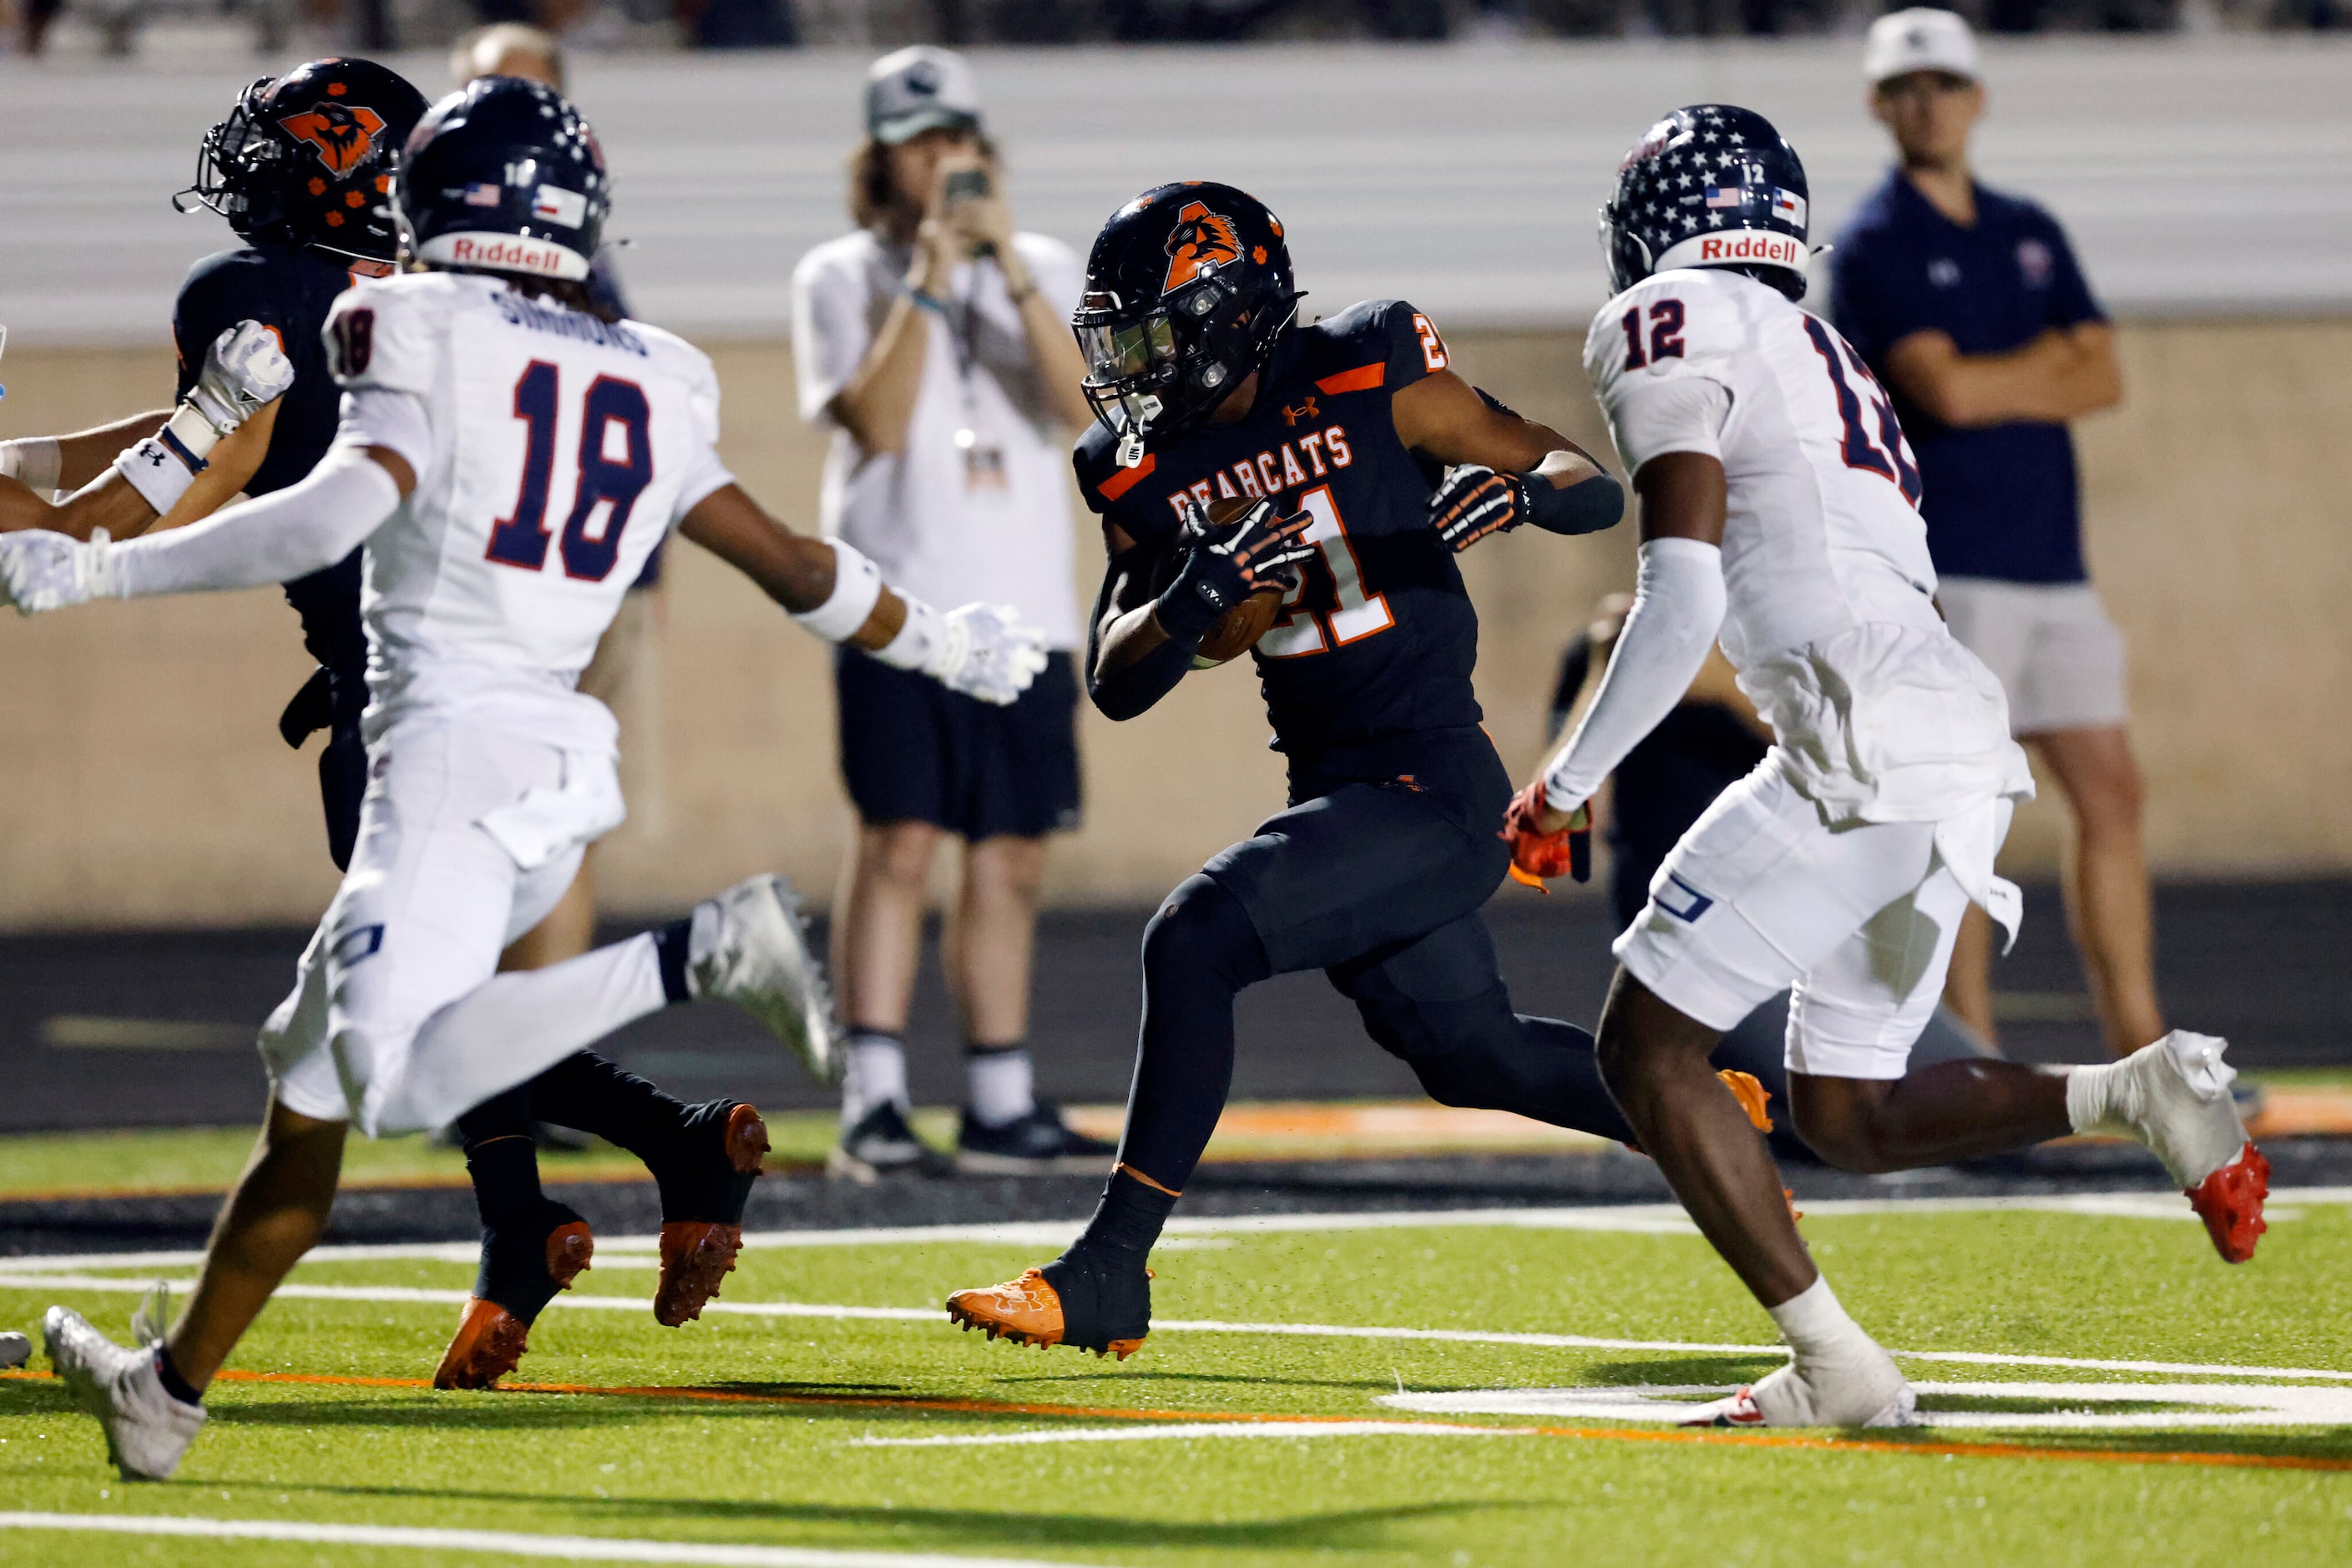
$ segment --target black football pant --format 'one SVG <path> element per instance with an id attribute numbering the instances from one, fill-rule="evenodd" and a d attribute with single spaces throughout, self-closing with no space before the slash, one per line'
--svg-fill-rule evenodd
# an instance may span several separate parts
<path id="1" fill-rule="evenodd" d="M 1633 1136 L 1601 1084 L 1588 1032 L 1555 1020 L 1515 1015 L 1480 909 L 1505 875 L 1509 852 L 1497 834 L 1511 784 L 1490 742 L 1475 729 L 1430 732 L 1294 767 L 1294 804 L 1177 888 L 1150 923 L 1143 944 L 1144 1016 L 1120 1161 L 1164 1188 L 1181 1190 L 1204 1150 L 1229 1092 L 1234 1057 L 1234 1001 L 1243 988 L 1276 973 L 1319 968 L 1357 1006 L 1373 1040 L 1412 1068 L 1430 1097 L 1446 1105 L 1496 1109 L 1622 1141 Z"/>

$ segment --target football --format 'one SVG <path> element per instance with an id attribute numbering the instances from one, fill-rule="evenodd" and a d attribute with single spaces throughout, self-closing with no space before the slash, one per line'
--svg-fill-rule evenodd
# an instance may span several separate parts
<path id="1" fill-rule="evenodd" d="M 1228 612 L 1204 636 L 1192 664 L 1194 670 L 1212 668 L 1230 661 L 1253 648 L 1273 625 L 1284 596 L 1282 590 L 1269 589 L 1255 595 Z M 1206 510 L 1212 523 L 1222 525 L 1231 521 L 1254 503 L 1244 498 L 1214 500 Z M 1163 560 L 1153 584 L 1155 592 L 1163 590 L 1178 571 L 1180 556 L 1171 549 Z"/>

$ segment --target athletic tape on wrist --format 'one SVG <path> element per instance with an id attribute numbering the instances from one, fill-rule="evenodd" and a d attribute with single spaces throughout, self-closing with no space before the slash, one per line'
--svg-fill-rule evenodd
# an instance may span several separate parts
<path id="1" fill-rule="evenodd" d="M 0 474 L 18 480 L 46 499 L 58 489 L 63 453 L 58 440 L 50 437 L 33 437 L 0 442 Z"/>
<path id="2" fill-rule="evenodd" d="M 877 566 L 845 541 L 831 541 L 835 559 L 835 581 L 829 598 L 814 609 L 793 614 L 791 618 L 814 635 L 830 642 L 841 642 L 855 635 L 869 619 L 884 586 Z"/>
<path id="3" fill-rule="evenodd" d="M 872 653 L 879 661 L 894 668 L 934 673 L 933 664 L 948 637 L 945 618 L 928 604 L 901 593 L 899 596 L 906 608 L 906 621 L 890 643 Z"/>

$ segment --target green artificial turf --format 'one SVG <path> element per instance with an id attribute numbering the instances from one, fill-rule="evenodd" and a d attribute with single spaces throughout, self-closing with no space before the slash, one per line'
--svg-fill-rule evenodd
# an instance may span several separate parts
<path id="1" fill-rule="evenodd" d="M 695 1388 L 751 1396 L 738 1401 L 243 1382 L 215 1386 L 213 1420 L 173 1484 L 125 1487 L 105 1465 L 99 1432 L 48 1381 L 0 1381 L 0 1509 L 329 1521 L 1157 1565 L 1620 1563 L 2311 1563 L 2352 1561 L 2352 1472 L 2110 1462 L 2125 1453 L 2352 1459 L 2352 1429 L 2174 1426 L 2131 1431 L 1872 1434 L 1911 1445 L 2016 1444 L 2034 1458 L 1650 1441 L 1663 1428 L 1602 1422 L 1620 1436 L 1182 1437 L 981 1447 L 867 1447 L 868 1440 L 1135 1427 L 1108 1411 L 1576 1426 L 1558 1418 L 1417 1415 L 1374 1403 L 1402 1390 L 1738 1384 L 1775 1364 L 1761 1352 L 1518 1345 L 1162 1330 L 1128 1363 L 990 1343 L 944 1321 L 724 1315 L 667 1331 L 643 1311 L 559 1306 L 541 1319 L 519 1379 L 601 1388 Z M 2253 1265 L 2221 1266 L 2193 1223 L 2017 1210 L 1815 1215 L 1803 1227 L 1844 1300 L 1886 1344 L 1909 1349 L 2352 1371 L 2352 1208 L 2314 1205 L 2279 1221 Z M 1762 1347 L 1771 1326 L 1696 1237 L 1432 1224 L 1413 1227 L 1181 1236 L 1156 1258 L 1160 1319 L 1551 1333 Z M 1002 1279 L 1052 1247 L 898 1239 L 751 1251 L 721 1300 L 932 1309 L 950 1289 Z M 438 1302 L 282 1300 L 265 1314 L 231 1364 L 253 1371 L 341 1378 L 427 1378 L 456 1314 Z M 0 1563 L 489 1563 L 492 1554 L 0 1531 Z M 2017 1379 L 2138 1384 L 2180 1375 L 1909 1361 L 1914 1378 L 1995 1386 L 1929 1404 L 1986 1411 L 2048 1408 L 2000 1392 Z M 313 1286 L 465 1290 L 471 1266 L 411 1257 L 312 1261 L 295 1279 Z M 0 1285 L 0 1326 L 26 1327 L 56 1298 L 122 1335 L 134 1295 Z M 612 1248 L 576 1293 L 646 1298 L 654 1272 Z"/>

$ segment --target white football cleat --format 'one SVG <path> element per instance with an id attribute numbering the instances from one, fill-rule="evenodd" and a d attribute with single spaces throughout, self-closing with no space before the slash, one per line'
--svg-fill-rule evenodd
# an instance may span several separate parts
<path id="1" fill-rule="evenodd" d="M 11 1369 L 23 1365 L 29 1358 L 32 1350 L 29 1338 L 21 1332 L 0 1332 L 0 1370 Z"/>
<path id="2" fill-rule="evenodd" d="M 784 1043 L 819 1083 L 831 1083 L 839 1070 L 837 1032 L 824 969 L 809 947 L 797 896 L 785 878 L 771 874 L 752 878 L 696 906 L 691 916 L 687 969 L 689 987 L 695 997 L 729 1000 L 751 1014 Z"/>
<path id="3" fill-rule="evenodd" d="M 2221 1255 L 2231 1263 L 2249 1261 L 2266 1226 L 2262 1210 L 2268 1193 L 2269 1163 L 2250 1139 L 2231 1088 L 2237 1075 L 2223 1058 L 2227 1042 L 2218 1037 L 2177 1029 L 2112 1066 L 2103 1129 L 2129 1134 L 2152 1150 L 2189 1199 Z"/>
<path id="4" fill-rule="evenodd" d="M 53 1305 L 42 1320 L 47 1354 L 74 1400 L 100 1420 L 107 1438 L 110 1456 L 126 1479 L 168 1480 L 208 1416 L 204 1407 L 176 1400 L 162 1387 L 153 1351 L 117 1346 L 70 1309 Z"/>
<path id="5" fill-rule="evenodd" d="M 1680 1426 L 1733 1427 L 1881 1427 L 1918 1426 L 1915 1392 L 1883 1350 L 1869 1342 L 1866 1354 L 1833 1364 L 1791 1363 L 1727 1397 L 1696 1408 Z"/>

